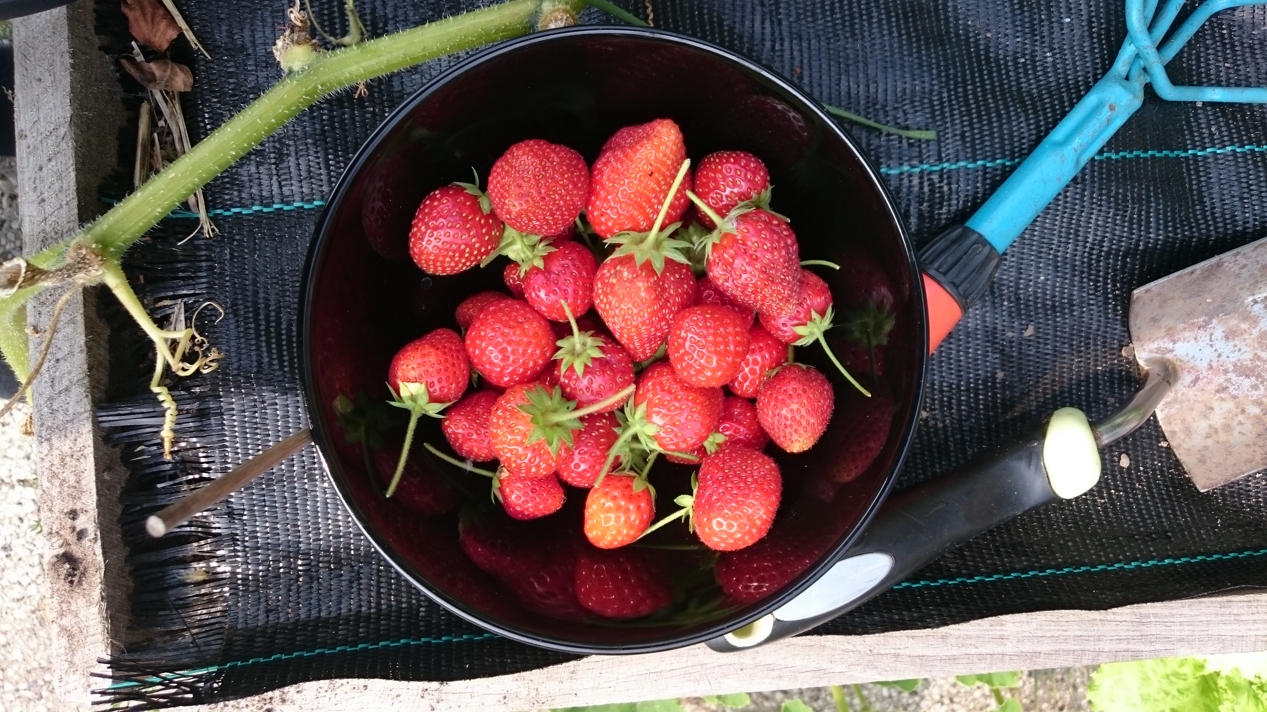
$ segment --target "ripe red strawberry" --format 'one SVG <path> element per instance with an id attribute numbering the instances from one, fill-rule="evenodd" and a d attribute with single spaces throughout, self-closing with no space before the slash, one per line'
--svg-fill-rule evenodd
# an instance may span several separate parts
<path id="1" fill-rule="evenodd" d="M 448 409 L 441 423 L 442 432 L 453 450 L 461 457 L 476 462 L 487 462 L 496 459 L 489 429 L 489 421 L 492 409 L 500 394 L 486 389 L 470 394 Z"/>
<path id="2" fill-rule="evenodd" d="M 750 153 L 739 151 L 720 151 L 707 155 L 696 168 L 694 192 L 718 215 L 725 216 L 742 203 L 758 201 L 764 197 L 764 203 L 768 206 L 769 175 L 766 167 L 760 159 Z M 700 213 L 700 222 L 710 229 L 717 227 L 706 214 Z"/>
<path id="3" fill-rule="evenodd" d="M 521 299 L 525 296 L 521 269 L 519 264 L 513 261 L 503 269 L 503 281 L 512 295 L 516 298 Z"/>
<path id="4" fill-rule="evenodd" d="M 546 564 L 545 551 L 535 537 L 539 532 L 531 526 L 514 522 L 495 510 L 489 510 L 469 517 L 465 510 L 459 521 L 459 537 L 460 545 L 467 558 L 480 569 L 507 583 L 525 580 L 536 573 Z"/>
<path id="5" fill-rule="evenodd" d="M 839 402 L 837 418 L 841 421 L 841 431 L 849 434 L 847 444 L 837 450 L 828 468 L 831 477 L 835 482 L 844 483 L 852 481 L 864 473 L 880 453 L 888 438 L 894 415 L 894 403 L 886 389 L 877 390 L 870 399 L 848 389 Z"/>
<path id="6" fill-rule="evenodd" d="M 620 129 L 606 142 L 592 168 L 589 198 L 585 210 L 587 218 L 596 232 L 605 239 L 622 232 L 645 232 L 651 229 L 663 202 L 665 202 L 680 166 L 687 157 L 682 133 L 676 123 L 668 119 L 658 119 L 645 124 Z M 688 173 L 679 189 L 672 197 L 664 224 L 673 223 L 681 217 L 689 203 L 685 192 L 692 186 Z"/>
<path id="7" fill-rule="evenodd" d="M 750 346 L 747 354 L 743 360 L 739 370 L 728 384 L 731 392 L 742 398 L 755 398 L 761 385 L 772 371 L 789 360 L 789 347 L 758 324 L 749 329 Z"/>
<path id="8" fill-rule="evenodd" d="M 557 373 L 562 392 L 569 399 L 576 401 L 578 407 L 586 407 L 610 397 L 634 383 L 634 365 L 628 354 L 618 343 L 588 331 L 580 331 L 578 322 L 578 332 L 559 341 L 560 349 L 554 356 L 559 362 L 559 369 L 549 369 Z M 616 411 L 621 406 L 617 402 L 604 412 Z"/>
<path id="9" fill-rule="evenodd" d="M 590 543 L 601 549 L 612 549 L 624 546 L 638 539 L 651 523 L 654 517 L 654 492 L 644 479 L 631 473 L 613 473 L 603 479 L 602 483 L 590 490 L 585 503 L 583 530 Z"/>
<path id="10" fill-rule="evenodd" d="M 723 553 L 718 556 L 715 571 L 718 584 L 729 597 L 740 603 L 750 603 L 764 599 L 780 590 L 816 562 L 822 552 L 812 538 L 795 529 L 779 528 L 751 546 L 737 551 Z"/>
<path id="11" fill-rule="evenodd" d="M 583 157 L 575 149 L 538 139 L 530 139 L 513 145 L 494 163 L 488 177 L 488 194 L 495 212 L 507 225 L 521 232 L 539 235 L 553 235 L 566 230 L 578 216 L 585 206 L 589 191 L 589 172 Z"/>
<path id="12" fill-rule="evenodd" d="M 694 301 L 694 305 L 714 305 L 727 307 L 733 310 L 743 318 L 745 325 L 745 329 L 751 328 L 756 318 L 755 311 L 736 302 L 715 286 L 710 278 L 703 276 L 696 284 L 696 295 Z"/>
<path id="13" fill-rule="evenodd" d="M 468 358 L 460 336 L 451 329 L 441 327 L 411 342 L 399 350 L 393 358 L 388 371 L 388 384 L 398 394 L 404 397 L 406 391 L 417 391 L 421 389 L 411 388 L 406 384 L 417 384 L 425 387 L 425 399 L 431 403 L 450 403 L 457 400 L 465 391 L 470 378 Z"/>
<path id="14" fill-rule="evenodd" d="M 670 364 L 662 361 L 651 365 L 644 371 L 634 394 L 635 412 L 642 411 L 640 418 L 636 418 L 626 427 L 635 426 L 640 421 L 650 425 L 655 432 L 648 434 L 654 445 L 664 451 L 688 453 L 703 445 L 711 433 L 716 430 L 723 408 L 723 395 L 720 387 L 702 388 L 689 385 L 679 378 Z"/>
<path id="15" fill-rule="evenodd" d="M 565 302 L 573 315 L 579 317 L 589 310 L 593 302 L 594 277 L 597 271 L 597 264 L 593 255 L 587 248 L 577 242 L 568 242 L 555 246 L 555 250 L 542 257 L 543 267 L 532 266 L 524 274 L 522 279 L 525 298 L 530 305 L 549 320 L 556 322 L 566 322 L 569 318 L 561 303 Z"/>
<path id="16" fill-rule="evenodd" d="M 726 307 L 705 305 L 690 307 L 679 312 L 673 319 L 668 341 L 668 356 L 674 371 L 681 380 L 691 385 L 704 388 L 724 386 L 736 375 L 749 348 L 750 336 L 739 314 Z"/>
<path id="17" fill-rule="evenodd" d="M 491 303 L 481 310 L 467 332 L 465 346 L 472 367 L 491 384 L 503 388 L 529 382 L 537 377 L 551 360 L 555 350 L 553 333 L 547 321 L 526 302 L 517 300 L 502 300 Z"/>
<path id="18" fill-rule="evenodd" d="M 765 210 L 740 208 L 723 218 L 714 213 L 710 217 L 719 222 L 708 244 L 707 273 L 715 285 L 735 301 L 760 313 L 779 316 L 790 314 L 794 308 L 801 277 L 799 251 L 795 234 L 783 219 Z M 704 214 L 711 212 L 702 202 L 696 202 Z"/>
<path id="19" fill-rule="evenodd" d="M 869 395 L 839 360 L 823 336 L 833 325 L 832 293 L 826 282 L 809 270 L 802 270 L 802 277 L 795 308 L 791 314 L 781 317 L 765 314 L 760 315 L 761 324 L 775 337 L 786 343 L 802 346 L 818 342 L 844 376 L 864 395 Z"/>
<path id="20" fill-rule="evenodd" d="M 595 413 L 580 419 L 584 427 L 573 435 L 573 445 L 563 443 L 560 447 L 557 471 L 559 479 L 569 485 L 581 488 L 591 488 L 598 479 L 609 452 L 618 439 L 618 423 L 616 417 L 610 413 Z M 622 460 L 619 456 L 614 460 L 615 466 L 619 466 Z"/>
<path id="21" fill-rule="evenodd" d="M 414 446 L 410 454 L 393 493 L 393 498 L 410 510 L 426 515 L 437 515 L 450 511 L 462 501 L 462 492 L 445 473 L 427 465 Z M 389 445 L 374 451 L 374 461 L 377 474 L 385 484 L 392 482 L 402 447 L 402 442 L 398 439 Z"/>
<path id="22" fill-rule="evenodd" d="M 757 409 L 760 424 L 777 446 L 790 453 L 804 452 L 814 445 L 826 429 L 833 411 L 834 401 L 832 388 L 825 376 L 810 366 L 794 363 L 783 367 L 761 386 L 757 399 Z"/>
<path id="23" fill-rule="evenodd" d="M 732 396 L 724 398 L 723 411 L 717 429 L 724 437 L 719 449 L 737 446 L 743 446 L 759 451 L 769 442 L 769 437 L 761 427 L 756 407 L 749 401 Z"/>
<path id="24" fill-rule="evenodd" d="M 594 303 L 599 315 L 615 337 L 626 349 L 633 360 L 639 362 L 651 358 L 666 341 L 673 317 L 681 307 L 687 284 L 693 291 L 694 281 L 689 266 L 675 261 L 665 261 L 662 273 L 658 275 L 650 259 L 639 266 L 632 254 L 609 257 L 599 268 L 595 278 Z"/>
<path id="25" fill-rule="evenodd" d="M 482 309 L 492 302 L 510 299 L 510 295 L 501 292 L 491 291 L 481 291 L 461 301 L 455 311 L 455 320 L 460 329 L 464 330 L 468 329 Z"/>
<path id="26" fill-rule="evenodd" d="M 487 197 L 473 184 L 455 183 L 435 190 L 425 198 L 417 210 L 410 230 L 409 249 L 413 261 L 425 272 L 435 275 L 449 275 L 456 274 L 477 265 L 496 251 L 502 236 L 502 223 L 491 211 Z"/>
<path id="27" fill-rule="evenodd" d="M 532 439 L 538 428 L 530 414 L 521 408 L 530 404 L 533 397 L 539 398 L 544 391 L 537 383 L 515 385 L 500 396 L 490 412 L 489 429 L 493 446 L 502 467 L 511 473 L 532 478 L 553 477 L 558 461 L 558 444 L 552 449 L 544 438 Z"/>
<path id="28" fill-rule="evenodd" d="M 459 335 L 450 329 L 440 328 L 404 346 L 393 358 L 388 370 L 388 383 L 393 395 L 390 405 L 407 410 L 410 414 L 403 445 L 400 450 L 397 467 L 386 492 L 387 498 L 393 495 L 404 470 L 417 421 L 423 414 L 438 418 L 441 411 L 462 396 L 470 380 L 470 365 Z"/>
<path id="29" fill-rule="evenodd" d="M 494 493 L 509 516 L 518 520 L 529 520 L 551 515 L 563 506 L 566 496 L 563 486 L 553 474 L 542 477 L 527 476 L 506 472 L 503 468 L 494 481 Z"/>
<path id="30" fill-rule="evenodd" d="M 705 545 L 714 550 L 733 551 L 752 545 L 769 531 L 781 498 L 782 482 L 780 471 L 774 460 L 753 449 L 741 446 L 732 446 L 705 457 L 698 474 L 698 486 L 693 496 L 691 515 L 696 534 Z"/>
<path id="31" fill-rule="evenodd" d="M 631 549 L 603 550 L 585 548 L 580 553 L 575 568 L 575 588 L 577 599 L 584 608 L 608 618 L 627 619 L 647 616 L 668 606 L 672 601 L 672 586 L 667 574 L 645 550 Z"/>

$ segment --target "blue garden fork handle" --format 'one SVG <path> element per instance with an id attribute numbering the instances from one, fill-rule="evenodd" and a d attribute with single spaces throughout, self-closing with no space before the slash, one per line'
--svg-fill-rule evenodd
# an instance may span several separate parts
<path id="1" fill-rule="evenodd" d="M 1173 101 L 1267 103 L 1267 88 L 1173 86 L 1164 68 L 1208 18 L 1221 10 L 1247 5 L 1267 4 L 1267 0 L 1208 0 L 1197 7 L 1176 31 L 1167 36 L 1184 0 L 1167 0 L 1159 10 L 1159 0 L 1125 0 L 1128 35 L 1111 69 L 1075 106 L 1030 155 L 965 224 L 946 231 L 925 248 L 920 255 L 929 307 L 930 352 L 942 341 L 969 306 L 984 293 L 1006 249 L 1143 103 L 1145 85 L 1151 83 L 1159 97 Z"/>

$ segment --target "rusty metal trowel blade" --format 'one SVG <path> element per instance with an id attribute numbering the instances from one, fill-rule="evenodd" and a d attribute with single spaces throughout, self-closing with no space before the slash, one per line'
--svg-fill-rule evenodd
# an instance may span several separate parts
<path id="1" fill-rule="evenodd" d="M 1129 318 L 1135 356 L 1141 364 L 1157 357 L 1171 361 L 1180 375 L 1176 384 L 1155 411 L 1169 444 L 1197 487 L 1203 492 L 1267 467 L 1267 238 L 1171 275 L 1133 291 Z"/>

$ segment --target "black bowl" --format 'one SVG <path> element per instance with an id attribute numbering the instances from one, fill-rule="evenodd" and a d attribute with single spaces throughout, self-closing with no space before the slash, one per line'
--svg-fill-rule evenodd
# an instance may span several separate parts
<path id="1" fill-rule="evenodd" d="M 462 618 L 517 640 L 557 650 L 586 653 L 649 652 L 700 642 L 737 628 L 772 610 L 810 584 L 857 537 L 889 489 L 913 432 L 922 387 L 926 347 L 922 289 L 910 243 L 885 187 L 856 146 L 819 105 L 785 80 L 741 57 L 701 41 L 660 31 L 616 28 L 570 28 L 502 44 L 464 62 L 418 92 L 388 118 L 364 146 L 338 183 L 316 231 L 306 267 L 302 324 L 304 383 L 314 435 L 335 486 L 349 511 L 384 557 L 423 592 Z M 767 163 L 775 187 L 773 208 L 790 217 L 804 258 L 842 262 L 842 271 L 818 270 L 831 286 L 841 319 L 875 298 L 891 299 L 897 325 L 875 353 L 848 343 L 835 329 L 831 344 L 877 393 L 873 399 L 859 398 L 815 347 L 798 348 L 798 359 L 816 365 L 832 379 L 837 405 L 829 430 L 810 452 L 792 457 L 769 445 L 784 474 L 784 498 L 768 537 L 745 551 L 718 555 L 703 549 L 684 526 L 672 526 L 617 554 L 592 548 L 580 531 L 585 491 L 569 489 L 565 509 L 538 522 L 514 523 L 489 502 L 489 480 L 443 462 L 416 449 L 415 498 L 379 496 L 373 455 L 345 431 L 334 408 L 336 397 L 362 395 L 366 402 L 384 402 L 386 367 L 398 347 L 436 327 L 452 326 L 455 305 L 475 291 L 501 287 L 501 264 L 441 279 L 424 275 L 404 256 L 409 222 L 423 195 L 442 185 L 484 174 L 510 144 L 533 137 L 573 146 L 592 162 L 605 139 L 620 127 L 670 117 L 681 126 L 693 161 L 721 148 L 752 151 Z M 576 570 L 596 565 L 638 581 L 620 589 L 642 599 L 661 597 L 672 602 L 653 614 L 632 619 L 599 616 L 578 605 L 573 587 Z M 477 567 L 458 543 L 462 527 L 471 527 L 514 557 L 493 575 Z M 660 463 L 652 474 L 661 514 L 671 511 L 673 497 L 689 491 L 690 468 Z M 446 447 L 436 420 L 424 418 L 417 439 Z M 379 457 L 395 455 L 390 433 Z"/>

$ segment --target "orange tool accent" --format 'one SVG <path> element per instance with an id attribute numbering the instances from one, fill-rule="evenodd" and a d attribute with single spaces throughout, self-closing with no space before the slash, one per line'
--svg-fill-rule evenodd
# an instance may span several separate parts
<path id="1" fill-rule="evenodd" d="M 933 352 L 961 318 L 963 311 L 956 299 L 934 279 L 927 274 L 923 274 L 923 280 L 925 291 L 928 316 L 929 344 L 929 353 Z"/>

